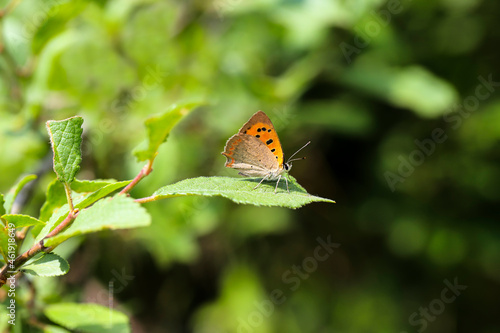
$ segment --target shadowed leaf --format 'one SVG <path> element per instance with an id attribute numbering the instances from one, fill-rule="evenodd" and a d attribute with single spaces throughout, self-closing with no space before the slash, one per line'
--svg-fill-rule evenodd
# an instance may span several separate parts
<path id="1" fill-rule="evenodd" d="M 274 193 L 276 181 L 263 182 L 260 187 L 254 190 L 260 179 L 256 178 L 211 177 L 202 177 L 187 179 L 161 188 L 154 193 L 155 199 L 160 199 L 181 196 L 195 195 L 206 196 L 221 196 L 241 204 L 250 204 L 260 206 L 277 206 L 295 209 L 313 202 L 326 202 L 335 203 L 332 200 L 311 195 L 302 187 L 296 181 L 293 177 L 288 176 L 290 193 L 287 192 L 285 182 L 283 178 L 276 194 Z"/>
<path id="2" fill-rule="evenodd" d="M 101 305 L 88 303 L 87 304 L 69 303 L 59 303 L 50 305 L 45 308 L 44 314 L 51 320 L 56 323 L 69 329 L 81 332 L 102 333 L 126 333 L 130 332 L 129 321 L 126 315 L 120 312 Z"/>
<path id="3" fill-rule="evenodd" d="M 73 197 L 73 201 L 75 205 L 75 208 L 83 209 L 89 206 L 98 200 L 119 189 L 127 185 L 132 181 L 120 181 L 122 182 L 113 183 L 105 186 L 96 191 L 91 193 Z M 41 230 L 34 227 L 32 231 L 36 237 L 36 241 L 39 241 L 52 230 L 58 225 L 62 222 L 69 212 L 69 208 L 67 202 L 53 214 L 47 222 L 47 224 Z"/>
<path id="4" fill-rule="evenodd" d="M 101 200 L 88 209 L 82 211 L 77 217 L 71 226 L 61 233 L 44 241 L 44 246 L 54 246 L 59 244 L 68 238 L 80 235 L 109 229 L 113 230 L 120 229 L 126 229 L 150 225 L 151 218 L 145 209 L 131 198 L 123 195 L 118 195 L 114 197 Z"/>
<path id="5" fill-rule="evenodd" d="M 29 261 L 27 264 L 22 267 L 22 271 L 31 275 L 38 276 L 48 277 L 49 276 L 58 276 L 66 274 L 69 270 L 69 265 L 67 261 L 61 257 L 53 253 L 48 253 Z"/>

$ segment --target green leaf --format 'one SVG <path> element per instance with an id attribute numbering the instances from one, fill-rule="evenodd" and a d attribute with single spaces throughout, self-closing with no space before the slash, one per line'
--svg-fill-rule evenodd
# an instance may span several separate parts
<path id="1" fill-rule="evenodd" d="M 55 37 L 63 31 L 68 21 L 69 21 L 81 12 L 86 6 L 86 4 L 78 2 L 69 2 L 65 3 L 61 2 L 53 2 L 47 3 L 47 7 L 43 7 L 47 12 L 56 13 L 57 11 L 57 15 L 46 15 L 43 20 L 37 23 L 37 28 L 34 32 L 34 35 L 31 40 L 32 49 L 34 54 L 38 55 L 45 50 L 46 45 Z"/>
<path id="2" fill-rule="evenodd" d="M 61 207 L 66 203 L 67 203 L 67 199 L 63 184 L 56 178 L 49 184 L 47 189 L 46 196 L 46 200 L 42 206 L 40 210 L 40 214 L 39 218 L 43 221 L 47 221 L 52 215 L 55 209 Z"/>
<path id="3" fill-rule="evenodd" d="M 71 189 L 76 192 L 81 193 L 93 192 L 98 190 L 104 187 L 105 186 L 116 183 L 118 182 L 114 179 L 107 179 L 101 180 L 103 179 L 91 180 L 82 180 L 74 179 L 73 183 L 71 185 Z"/>
<path id="4" fill-rule="evenodd" d="M 71 333 L 71 332 L 63 328 L 58 326 L 48 325 L 44 325 L 43 329 L 43 333 Z"/>
<path id="5" fill-rule="evenodd" d="M 96 192 L 91 196 L 87 196 L 85 201 L 79 201 L 76 195 L 72 195 L 75 204 L 80 203 L 76 208 L 84 208 L 94 202 L 96 197 L 100 198 L 108 194 L 117 189 L 128 185 L 131 181 L 118 182 L 114 179 L 100 180 L 80 180 L 74 179 L 71 185 L 72 190 L 77 193 L 83 193 Z M 67 203 L 67 199 L 63 184 L 55 178 L 49 185 L 46 196 L 46 200 L 40 211 L 40 220 L 44 221 L 48 221 L 56 208 L 60 208 Z"/>
<path id="6" fill-rule="evenodd" d="M 40 257 L 36 257 L 28 262 L 22 267 L 22 271 L 31 275 L 36 276 L 48 277 L 51 276 L 58 276 L 66 274 L 69 270 L 69 265 L 67 261 L 63 258 L 53 253 L 47 253 L 49 254 L 44 254 Z"/>
<path id="7" fill-rule="evenodd" d="M 28 215 L 18 214 L 6 214 L 0 217 L 8 223 L 12 223 L 16 226 L 14 227 L 17 228 L 36 225 L 45 225 L 46 223 L 42 221 Z"/>
<path id="8" fill-rule="evenodd" d="M 46 124 L 49 134 L 53 151 L 53 156 L 54 170 L 59 180 L 68 184 L 72 182 L 80 167 L 81 157 L 82 130 L 83 119 L 82 117 L 76 116 L 60 121 L 48 121 Z"/>
<path id="9" fill-rule="evenodd" d="M 6 263 L 8 261 L 7 257 L 8 251 L 8 241 L 9 237 L 8 234 L 8 230 L 4 228 L 0 228 L 0 253 Z"/>
<path id="10" fill-rule="evenodd" d="M 5 197 L 5 201 L 4 205 L 6 213 L 10 213 L 12 209 L 13 204 L 16 198 L 24 186 L 29 182 L 37 178 L 37 176 L 35 175 L 26 175 L 19 180 L 18 183 L 11 188 Z"/>
<path id="11" fill-rule="evenodd" d="M 96 304 L 60 303 L 49 305 L 45 308 L 44 314 L 52 321 L 69 329 L 83 332 L 108 333 L 126 333 L 130 332 L 129 321 L 126 315 L 113 309 Z"/>
<path id="12" fill-rule="evenodd" d="M 134 155 L 137 157 L 138 161 L 144 161 L 152 159 L 155 155 L 159 147 L 167 138 L 174 126 L 186 115 L 192 110 L 202 103 L 186 103 L 178 105 L 173 105 L 160 115 L 151 117 L 146 120 L 145 125 L 147 130 L 148 142 L 146 149 L 135 148 Z"/>
<path id="13" fill-rule="evenodd" d="M 85 208 L 89 206 L 98 200 L 119 189 L 127 185 L 132 181 L 123 181 L 107 185 L 92 193 L 83 195 L 79 197 L 74 197 L 73 200 L 75 207 L 81 209 Z M 36 241 L 40 241 L 44 237 L 60 223 L 62 222 L 69 212 L 69 208 L 67 203 L 57 211 L 50 217 L 50 219 L 42 230 L 34 230 L 32 231 L 36 237 Z"/>
<path id="14" fill-rule="evenodd" d="M 117 195 L 112 198 L 103 199 L 95 204 L 91 207 L 81 212 L 70 227 L 61 233 L 44 241 L 44 246 L 55 246 L 67 239 L 75 236 L 108 229 L 114 230 L 119 229 L 126 229 L 150 225 L 151 218 L 147 211 L 141 205 L 137 203 L 131 198 L 124 195 Z"/>
<path id="15" fill-rule="evenodd" d="M 81 209 L 85 208 L 89 206 L 98 200 L 117 190 L 126 186 L 132 181 L 130 180 L 126 181 L 122 181 L 114 183 L 109 184 L 102 187 L 96 191 L 84 197 L 84 199 L 76 203 L 74 207 Z"/>
<path id="16" fill-rule="evenodd" d="M 0 194 L 0 216 L 5 214 L 6 212 L 4 205 L 5 205 L 4 196 L 1 192 Z"/>
<path id="17" fill-rule="evenodd" d="M 208 196 L 221 196 L 241 204 L 250 204 L 260 206 L 278 206 L 290 208 L 298 208 L 312 202 L 326 202 L 335 203 L 332 200 L 315 196 L 308 194 L 304 188 L 299 185 L 293 177 L 289 176 L 289 193 L 287 192 L 285 182 L 283 178 L 276 194 L 274 193 L 275 187 L 275 182 L 263 182 L 259 188 L 253 189 L 261 179 L 255 178 L 212 177 L 202 177 L 187 179 L 161 188 L 154 193 L 155 199 L 160 199 L 181 196 L 195 195 Z"/>

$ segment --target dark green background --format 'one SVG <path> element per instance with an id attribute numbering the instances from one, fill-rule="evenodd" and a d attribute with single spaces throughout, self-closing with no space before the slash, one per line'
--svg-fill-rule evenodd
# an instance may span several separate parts
<path id="1" fill-rule="evenodd" d="M 264 110 L 274 122 L 287 156 L 311 139 L 311 145 L 302 152 L 308 159 L 295 163 L 291 173 L 310 193 L 336 200 L 337 204 L 315 203 L 298 210 L 241 206 L 220 198 L 175 198 L 145 205 L 153 217 L 152 227 L 123 232 L 108 232 L 69 242 L 62 248 L 72 265 L 68 276 L 42 280 L 36 306 L 61 300 L 107 304 L 109 281 L 114 283 L 114 305 L 130 316 L 134 332 L 239 332 L 420 332 L 462 332 L 491 333 L 500 331 L 498 308 L 500 274 L 499 189 L 500 88 L 498 2 L 482 0 L 394 1 L 289 0 L 143 1 L 43 1 L 26 0 L 1 19 L 0 90 L 0 189 L 4 194 L 22 173 L 42 173 L 23 212 L 36 216 L 44 198 L 44 188 L 55 176 L 43 161 L 51 154 L 44 122 L 79 115 L 85 117 L 83 163 L 78 179 L 132 179 L 141 168 L 130 152 L 145 139 L 144 119 L 176 103 L 202 100 L 207 103 L 184 119 L 160 150 L 153 172 L 132 191 L 134 197 L 148 196 L 161 186 L 189 177 L 220 175 L 237 176 L 235 170 L 226 170 L 221 154 L 226 140 L 257 110 Z M 323 262 L 312 260 L 319 238 L 341 244 Z M 445 288 L 455 280 L 468 287 L 452 300 Z M 280 305 L 269 306 L 270 293 L 277 289 L 283 292 Z M 293 266 L 309 265 L 310 275 L 293 273 Z"/>

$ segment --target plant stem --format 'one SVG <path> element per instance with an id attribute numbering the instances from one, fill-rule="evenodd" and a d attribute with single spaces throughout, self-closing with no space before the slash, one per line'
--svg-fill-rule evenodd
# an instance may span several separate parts
<path id="1" fill-rule="evenodd" d="M 74 211 L 74 208 L 71 196 L 71 190 L 69 184 L 65 182 L 64 185 L 64 187 L 68 203 L 69 207 L 69 209 L 70 213 Z"/>
<path id="2" fill-rule="evenodd" d="M 28 226 L 29 227 L 25 227 L 20 231 L 16 232 L 17 245 L 19 249 L 21 247 L 28 231 L 30 227 Z"/>
<path id="3" fill-rule="evenodd" d="M 121 192 L 120 190 L 120 194 L 125 194 L 129 192 L 138 182 L 151 173 L 152 169 L 152 165 L 154 158 L 150 160 L 149 160 L 145 166 L 141 169 L 137 176 L 133 179 L 131 183 L 126 186 Z"/>
<path id="4" fill-rule="evenodd" d="M 152 196 L 148 197 L 136 199 L 134 201 L 138 203 L 145 203 L 155 201 L 157 196 Z"/>
<path id="5" fill-rule="evenodd" d="M 44 240 L 52 237 L 58 234 L 72 223 L 79 213 L 78 209 L 69 212 L 67 217 L 56 227 L 41 240 L 33 245 L 31 248 L 15 259 L 13 264 L 13 268 L 8 267 L 11 265 L 8 262 L 5 264 L 0 272 L 0 287 L 4 285 L 9 277 L 16 273 L 16 270 L 21 266 L 27 261 L 37 254 L 41 252 L 49 252 L 53 250 L 55 246 L 47 247 L 44 246 Z"/>

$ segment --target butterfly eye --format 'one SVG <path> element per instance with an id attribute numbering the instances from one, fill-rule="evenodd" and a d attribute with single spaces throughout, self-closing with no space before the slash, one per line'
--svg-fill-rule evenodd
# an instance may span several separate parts
<path id="1" fill-rule="evenodd" d="M 289 171 L 291 168 L 291 166 L 289 164 L 285 163 L 284 162 L 283 167 L 285 171 Z"/>

